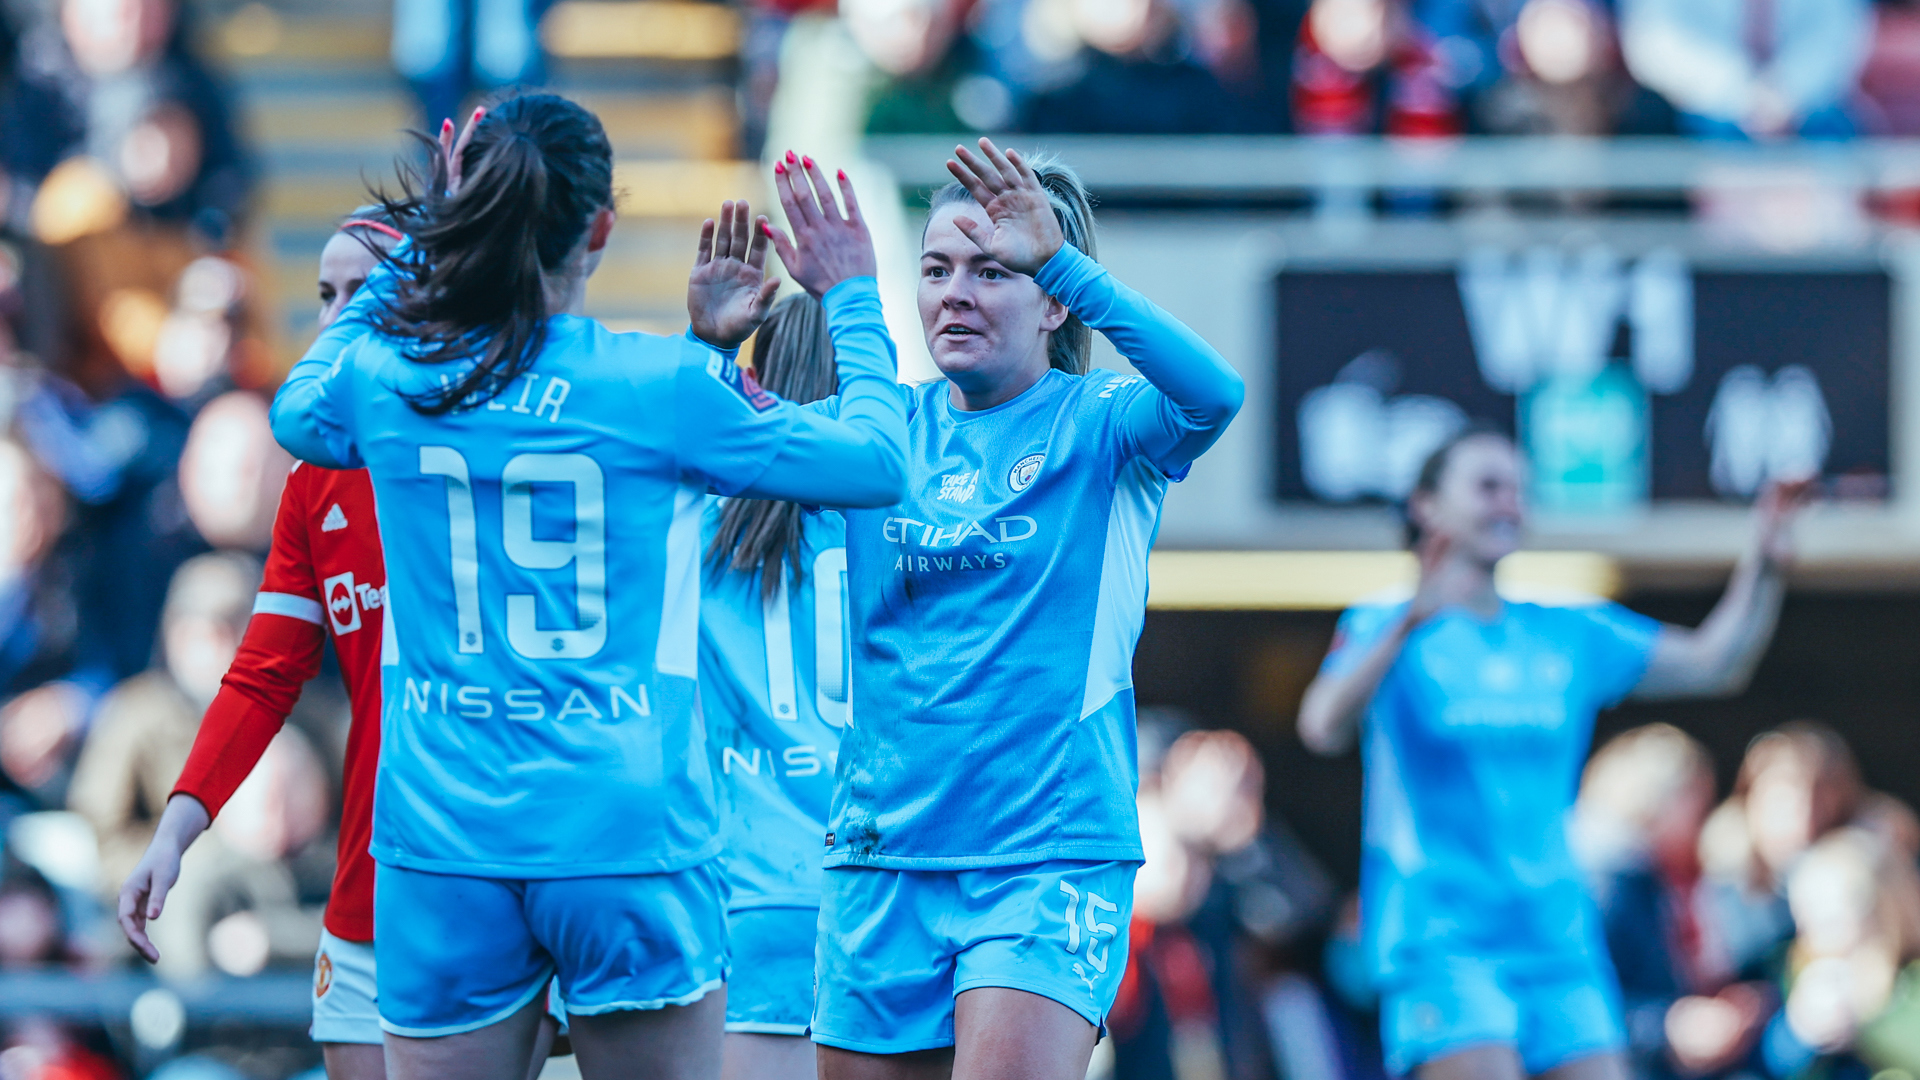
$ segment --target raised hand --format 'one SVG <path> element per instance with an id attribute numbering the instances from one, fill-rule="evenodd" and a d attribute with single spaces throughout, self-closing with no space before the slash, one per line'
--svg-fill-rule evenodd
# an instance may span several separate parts
<path id="1" fill-rule="evenodd" d="M 449 118 L 444 120 L 437 140 L 445 162 L 447 180 L 445 194 L 449 196 L 456 194 L 460 186 L 463 167 L 463 155 L 486 112 L 485 108 L 477 108 L 459 134 L 456 141 L 453 121 Z"/>
<path id="2" fill-rule="evenodd" d="M 695 263 L 688 281 L 688 310 L 694 335 L 711 344 L 732 350 L 741 344 L 763 323 L 778 287 L 777 279 L 769 278 L 765 271 L 767 244 L 765 216 L 754 221 L 748 202 L 723 202 L 718 218 L 703 222 Z"/>
<path id="3" fill-rule="evenodd" d="M 793 231 L 792 237 L 761 219 L 761 231 L 768 237 L 790 276 L 817 299 L 845 279 L 877 276 L 877 262 L 871 236 L 860 210 L 851 184 L 843 170 L 837 173 L 838 189 L 846 210 L 843 215 L 822 170 L 811 157 L 801 158 L 789 151 L 784 161 L 776 162 L 774 187 Z"/>
<path id="4" fill-rule="evenodd" d="M 1816 482 L 1812 477 L 1791 481 L 1772 481 L 1766 485 L 1755 504 L 1756 533 L 1755 542 L 1759 553 L 1766 562 L 1776 566 L 1783 566 L 1791 562 L 1794 554 L 1792 526 L 1800 511 L 1813 498 Z"/>
<path id="5" fill-rule="evenodd" d="M 956 159 L 947 161 L 947 170 L 963 185 L 984 210 L 987 222 L 983 224 L 963 215 L 954 216 L 954 225 L 988 255 L 1013 272 L 1032 275 L 1048 262 L 1066 242 L 1045 188 L 1034 171 L 1017 151 L 1002 152 L 989 138 L 981 137 L 979 155 L 962 146 L 956 146 Z"/>

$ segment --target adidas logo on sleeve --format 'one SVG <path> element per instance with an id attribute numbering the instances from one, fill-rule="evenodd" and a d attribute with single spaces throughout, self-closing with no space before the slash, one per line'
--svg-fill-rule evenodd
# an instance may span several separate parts
<path id="1" fill-rule="evenodd" d="M 338 503 L 333 503 L 321 523 L 321 531 L 326 532 L 336 531 L 347 528 L 348 521 Z"/>

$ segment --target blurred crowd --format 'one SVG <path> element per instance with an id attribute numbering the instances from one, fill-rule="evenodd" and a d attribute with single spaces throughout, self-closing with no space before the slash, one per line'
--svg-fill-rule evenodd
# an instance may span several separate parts
<path id="1" fill-rule="evenodd" d="M 1920 1074 L 1920 819 L 1902 800 L 1866 787 L 1846 741 L 1824 724 L 1797 721 L 1757 737 L 1740 760 L 1730 795 L 1717 797 L 1715 763 L 1699 741 L 1667 724 L 1627 730 L 1598 747 L 1586 769 L 1569 834 L 1587 872 L 1621 986 L 1635 1074 L 1645 1080 L 1717 1077 L 1757 1080 L 1847 1080 Z M 1112 1057 L 1100 1063 L 1117 1080 L 1383 1079 L 1376 1020 L 1354 893 L 1342 900 L 1329 877 L 1282 824 L 1263 818 L 1263 772 L 1250 742 L 1230 731 L 1178 731 L 1177 720 L 1149 710 L 1142 724 L 1141 820 L 1147 860 L 1137 885 L 1132 964 L 1110 1024 Z"/>
<path id="2" fill-rule="evenodd" d="M 0 0 L 0 510 L 0 974 L 53 967 L 98 974 L 115 970 L 130 957 L 112 921 L 111 896 L 144 847 L 250 614 L 280 488 L 290 463 L 268 431 L 265 396 L 280 377 L 275 321 L 255 252 L 262 246 L 251 208 L 258 171 L 238 132 L 231 90 L 197 51 L 191 10 L 170 0 Z M 183 889 L 169 904 L 166 974 L 255 973 L 273 964 L 308 967 L 332 870 L 329 831 L 347 715 L 339 694 L 316 694 L 238 796 L 249 801 L 192 851 Z M 111 1079 L 130 1058 L 102 1032 L 39 1018 L 0 1026 L 0 1077 Z"/>
<path id="3" fill-rule="evenodd" d="M 866 129 L 875 132 L 1003 131 L 1132 134 L 1251 133 L 1444 135 L 1461 134 L 1679 134 L 1729 139 L 1920 133 L 1920 5 L 1900 0 L 837 0 L 846 31 L 878 72 Z M 759 0 L 762 42 L 774 42 L 786 21 L 835 9 L 834 0 Z M 777 48 L 748 48 L 747 64 L 771 70 Z"/>

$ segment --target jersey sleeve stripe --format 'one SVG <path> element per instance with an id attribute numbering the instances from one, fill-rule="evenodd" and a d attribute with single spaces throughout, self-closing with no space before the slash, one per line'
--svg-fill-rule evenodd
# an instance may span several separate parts
<path id="1" fill-rule="evenodd" d="M 323 608 L 317 600 L 292 594 L 263 591 L 257 594 L 253 610 L 254 614 L 274 614 L 298 619 L 318 625 L 323 623 Z"/>

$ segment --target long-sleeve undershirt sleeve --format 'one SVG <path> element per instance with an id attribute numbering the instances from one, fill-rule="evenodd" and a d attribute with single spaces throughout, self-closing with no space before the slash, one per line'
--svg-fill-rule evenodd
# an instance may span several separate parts
<path id="1" fill-rule="evenodd" d="M 1131 453 L 1146 458 L 1169 476 L 1180 477 L 1188 465 L 1210 447 L 1236 415 L 1244 399 L 1244 381 L 1225 359 L 1193 330 L 1137 292 L 1120 283 L 1106 268 L 1070 245 L 1063 246 L 1035 276 L 1035 281 L 1090 327 L 1101 332 L 1146 379 L 1153 389 L 1130 397 L 1121 432 Z"/>
<path id="2" fill-rule="evenodd" d="M 174 792 L 194 796 L 215 817 L 256 765 L 300 697 L 302 688 L 320 669 L 326 632 L 319 584 L 315 579 L 307 529 L 310 517 L 302 503 L 298 479 L 288 484 L 276 516 L 272 546 L 255 610 L 221 688 L 205 714 Z"/>
<path id="3" fill-rule="evenodd" d="M 898 503 L 905 488 L 906 400 L 897 382 L 895 350 L 883 319 L 876 280 L 858 277 L 838 284 L 823 296 L 840 381 L 833 414 L 777 402 L 788 427 L 772 461 L 741 489 L 718 483 L 715 490 L 750 498 L 777 499 L 831 507 L 876 507 Z"/>

